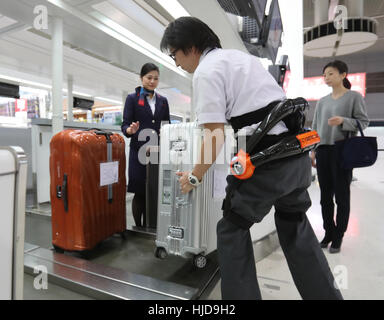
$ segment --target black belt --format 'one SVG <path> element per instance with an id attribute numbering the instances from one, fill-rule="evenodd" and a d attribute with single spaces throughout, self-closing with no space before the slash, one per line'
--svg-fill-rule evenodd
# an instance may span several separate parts
<path id="1" fill-rule="evenodd" d="M 257 144 L 253 149 L 251 152 L 253 154 L 260 151 L 265 149 L 279 142 L 284 138 L 288 136 L 293 135 L 289 132 L 285 132 L 278 135 L 265 135 Z"/>
<path id="2" fill-rule="evenodd" d="M 265 107 L 242 115 L 240 116 L 232 117 L 232 118 L 228 120 L 232 127 L 235 131 L 236 132 L 240 129 L 246 126 L 250 126 L 254 124 L 258 123 L 264 120 L 264 119 L 280 101 L 273 101 Z"/>
<path id="3" fill-rule="evenodd" d="M 244 127 L 253 125 L 260 122 L 264 120 L 264 119 L 273 109 L 280 101 L 273 101 L 265 107 L 245 114 L 240 116 L 234 117 L 228 120 L 235 132 L 235 133 L 240 129 Z M 291 134 L 288 132 L 277 135 L 268 135 L 264 136 L 252 151 L 252 154 L 262 150 L 267 148 L 277 143 L 282 139 Z M 246 142 L 247 141 L 250 136 L 246 138 Z"/>

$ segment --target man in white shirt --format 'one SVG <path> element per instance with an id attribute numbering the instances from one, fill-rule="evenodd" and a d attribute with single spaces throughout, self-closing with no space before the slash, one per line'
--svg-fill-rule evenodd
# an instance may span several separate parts
<path id="1" fill-rule="evenodd" d="M 334 279 L 327 262 L 305 214 L 311 203 L 307 190 L 311 182 L 311 165 L 308 153 L 268 163 L 257 168 L 251 178 L 245 180 L 237 187 L 232 189 L 237 179 L 233 176 L 228 176 L 227 198 L 224 205 L 224 217 L 218 222 L 217 229 L 218 256 L 221 275 L 222 299 L 262 299 L 257 280 L 253 249 L 249 228 L 256 222 L 260 222 L 273 206 L 276 210 L 275 215 L 276 226 L 280 242 L 296 285 L 303 299 L 342 299 L 340 291 L 334 288 Z M 193 102 L 196 106 L 197 122 L 205 128 L 220 134 L 205 135 L 198 163 L 194 167 L 192 171 L 179 173 L 182 192 L 187 193 L 197 186 L 211 165 L 206 163 L 203 159 L 208 158 L 214 162 L 224 141 L 224 126 L 228 121 L 236 131 L 244 127 L 249 135 L 279 101 L 286 97 L 283 91 L 255 57 L 237 50 L 223 50 L 218 37 L 205 23 L 194 17 L 181 17 L 168 25 L 164 33 L 160 46 L 163 51 L 168 51 L 176 64 L 188 72 L 193 74 Z M 260 142 L 257 147 L 259 151 L 281 140 L 289 131 L 284 122 L 280 121 Z M 205 144 L 219 147 L 213 149 L 210 155 L 205 155 Z"/>

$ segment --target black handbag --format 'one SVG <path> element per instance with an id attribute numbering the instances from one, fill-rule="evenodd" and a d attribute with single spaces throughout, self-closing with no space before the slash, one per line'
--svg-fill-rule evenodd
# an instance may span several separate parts
<path id="1" fill-rule="evenodd" d="M 345 169 L 350 169 L 369 166 L 373 165 L 376 161 L 378 152 L 377 143 L 377 137 L 368 137 L 364 136 L 359 120 L 356 120 L 361 136 L 348 137 L 348 138 L 343 140 L 337 141 L 335 143 L 337 155 L 340 162 L 340 166 Z"/>

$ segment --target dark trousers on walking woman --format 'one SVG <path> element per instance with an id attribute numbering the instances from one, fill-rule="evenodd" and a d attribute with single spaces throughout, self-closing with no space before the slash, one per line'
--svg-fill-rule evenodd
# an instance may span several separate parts
<path id="1" fill-rule="evenodd" d="M 321 193 L 321 204 L 323 220 L 323 226 L 326 232 L 326 237 L 332 237 L 332 242 L 341 242 L 343 235 L 347 229 L 350 211 L 350 186 L 352 179 L 352 170 L 346 170 L 341 168 L 337 157 L 336 150 L 334 145 L 321 145 L 316 150 L 316 162 L 318 177 Z M 337 208 L 336 215 L 336 222 L 334 218 L 334 197 L 335 199 Z"/>

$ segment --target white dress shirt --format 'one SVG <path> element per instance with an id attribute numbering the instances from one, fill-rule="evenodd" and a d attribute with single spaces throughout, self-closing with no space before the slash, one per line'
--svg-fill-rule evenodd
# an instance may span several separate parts
<path id="1" fill-rule="evenodd" d="M 273 101 L 285 99 L 285 93 L 272 76 L 262 65 L 257 57 L 237 50 L 229 49 L 217 49 L 209 49 L 205 50 L 200 58 L 199 64 L 194 73 L 193 78 L 193 100 L 195 107 L 198 124 L 213 123 L 226 123 L 230 118 L 242 115 L 257 110 L 266 106 Z M 284 123 L 281 120 L 268 134 L 279 134 L 288 131 Z M 244 128 L 248 134 L 252 134 L 258 124 Z"/>
<path id="2" fill-rule="evenodd" d="M 154 93 L 151 99 L 149 95 L 147 95 L 147 100 L 151 108 L 153 116 L 155 112 L 156 96 L 156 94 Z"/>

